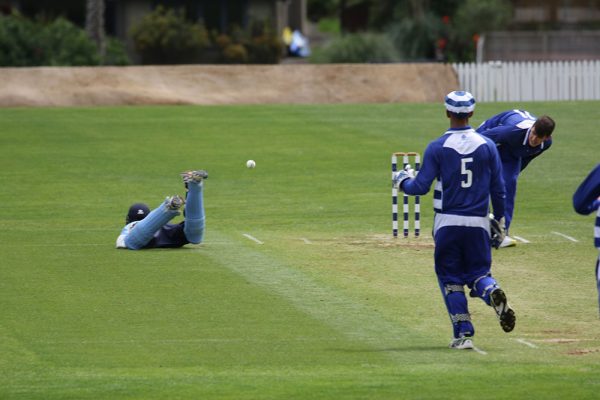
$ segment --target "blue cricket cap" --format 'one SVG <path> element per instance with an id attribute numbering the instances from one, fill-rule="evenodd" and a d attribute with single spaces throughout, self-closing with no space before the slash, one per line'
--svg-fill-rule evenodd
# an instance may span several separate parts
<path id="1" fill-rule="evenodd" d="M 445 96 L 445 107 L 447 111 L 457 114 L 467 114 L 473 112 L 475 108 L 475 100 L 472 94 L 468 92 L 464 91 L 454 91 Z"/>
<path id="2" fill-rule="evenodd" d="M 126 224 L 128 224 L 135 221 L 139 221 L 143 219 L 150 213 L 150 209 L 146 204 L 140 203 L 136 203 L 129 208 L 128 213 L 126 219 Z"/>

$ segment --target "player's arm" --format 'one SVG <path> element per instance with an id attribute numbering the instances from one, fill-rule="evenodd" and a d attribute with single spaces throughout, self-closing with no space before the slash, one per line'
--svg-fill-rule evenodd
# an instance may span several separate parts
<path id="1" fill-rule="evenodd" d="M 552 140 L 550 139 L 546 141 L 545 140 L 542 150 L 534 155 L 527 157 L 522 158 L 521 168 L 520 171 L 523 171 L 526 167 L 532 160 L 540 155 L 544 152 L 548 150 L 552 144 Z"/>
<path id="2" fill-rule="evenodd" d="M 489 129 L 480 131 L 478 127 L 477 132 L 493 141 L 496 144 L 513 146 L 517 146 L 522 144 L 522 129 L 509 125 L 502 125 Z"/>
<path id="3" fill-rule="evenodd" d="M 433 144 L 430 144 L 425 151 L 422 166 L 416 177 L 403 180 L 400 184 L 399 189 L 405 193 L 411 195 L 425 195 L 430 189 L 433 181 L 439 173 L 439 163 L 436 155 L 437 153 Z"/>
<path id="4" fill-rule="evenodd" d="M 573 205 L 576 212 L 580 214 L 586 215 L 596 210 L 600 205 L 600 164 L 598 164 L 590 173 L 580 185 L 573 196 Z"/>

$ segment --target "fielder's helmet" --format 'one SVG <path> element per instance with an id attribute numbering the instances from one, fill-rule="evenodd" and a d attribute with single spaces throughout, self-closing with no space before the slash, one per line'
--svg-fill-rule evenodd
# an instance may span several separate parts
<path id="1" fill-rule="evenodd" d="M 150 209 L 146 204 L 140 203 L 136 203 L 131 206 L 126 217 L 126 224 L 128 224 L 135 221 L 139 221 L 143 219 L 150 213 Z"/>

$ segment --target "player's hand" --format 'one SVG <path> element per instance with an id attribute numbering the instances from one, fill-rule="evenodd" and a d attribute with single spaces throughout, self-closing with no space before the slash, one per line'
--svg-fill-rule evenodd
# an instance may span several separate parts
<path id="1" fill-rule="evenodd" d="M 490 227 L 491 243 L 492 247 L 498 249 L 500 245 L 503 241 L 506 235 L 505 218 L 503 217 L 499 220 L 494 219 L 493 215 L 490 213 Z"/>
<path id="2" fill-rule="evenodd" d="M 407 165 L 404 169 L 393 173 L 392 179 L 392 183 L 393 187 L 402 190 L 402 183 L 404 180 L 414 178 L 414 170 L 410 168 L 410 165 Z"/>
<path id="3" fill-rule="evenodd" d="M 414 169 L 412 168 L 410 164 L 407 164 L 404 168 L 404 169 L 408 174 L 409 178 L 415 178 L 416 174 Z"/>

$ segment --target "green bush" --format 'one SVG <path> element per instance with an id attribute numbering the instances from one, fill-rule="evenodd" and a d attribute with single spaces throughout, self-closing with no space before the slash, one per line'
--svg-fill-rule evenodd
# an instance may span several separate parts
<path id="1" fill-rule="evenodd" d="M 103 65 L 112 65 L 121 66 L 130 65 L 131 63 L 128 55 L 125 46 L 121 40 L 112 37 L 108 37 L 106 45 L 106 52 L 104 60 Z"/>
<path id="2" fill-rule="evenodd" d="M 249 38 L 243 42 L 248 51 L 249 57 L 248 61 L 252 64 L 274 64 L 279 63 L 284 51 L 284 45 L 282 39 L 272 32 L 269 23 L 262 21 L 257 21 L 251 24 Z"/>
<path id="3" fill-rule="evenodd" d="M 284 48 L 282 40 L 272 33 L 267 23 L 257 21 L 251 24 L 249 30 L 243 30 L 237 26 L 232 26 L 228 34 L 213 32 L 213 38 L 214 48 L 219 51 L 220 57 L 216 62 L 234 64 L 275 64 L 279 62 L 283 54 Z"/>
<path id="4" fill-rule="evenodd" d="M 70 22 L 62 18 L 59 18 L 46 25 L 40 37 L 40 42 L 45 55 L 45 65 L 53 66 L 70 65 L 75 66 L 92 65 L 96 65 L 100 64 L 99 56 L 95 45 L 83 30 L 75 26 Z"/>
<path id="5" fill-rule="evenodd" d="M 158 6 L 153 12 L 144 16 L 140 22 L 132 27 L 131 34 L 136 51 L 140 54 L 143 64 L 171 64 L 194 63 L 201 59 L 202 51 L 209 46 L 208 33 L 204 27 L 198 24 L 194 24 L 187 21 L 183 10 L 177 11 Z"/>
<path id="6" fill-rule="evenodd" d="M 38 40 L 39 33 L 34 23 L 29 20 L 17 15 L 4 16 L 0 15 L 0 66 L 30 66 L 43 65 L 44 59 L 44 51 Z"/>
<path id="7" fill-rule="evenodd" d="M 398 53 L 390 39 L 386 35 L 370 33 L 359 33 L 355 34 L 348 34 L 341 37 L 333 39 L 329 44 L 322 48 L 314 50 L 310 60 L 315 63 L 381 63 L 394 62 L 399 60 Z"/>
<path id="8" fill-rule="evenodd" d="M 247 63 L 248 59 L 248 53 L 245 47 L 241 44 L 232 43 L 228 45 L 224 48 L 222 53 L 223 59 L 225 63 L 236 64 L 243 64 Z"/>
<path id="9" fill-rule="evenodd" d="M 33 21 L 16 14 L 8 16 L 0 16 L 0 66 L 66 66 L 99 65 L 101 61 L 94 42 L 88 37 L 83 29 L 79 28 L 64 18 L 59 18 L 49 22 L 39 21 Z M 117 65 L 124 65 L 129 63 L 122 43 L 116 39 L 109 38 L 107 46 L 107 56 L 104 64 Z"/>
<path id="10" fill-rule="evenodd" d="M 413 17 L 410 18 L 406 17 L 387 26 L 386 33 L 390 38 L 401 55 L 403 60 L 417 60 L 430 59 L 434 58 L 434 46 L 437 39 L 442 28 L 441 20 L 432 13 L 426 13 L 419 18 Z"/>
<path id="11" fill-rule="evenodd" d="M 476 40 L 480 35 L 490 31 L 504 29 L 510 21 L 512 13 L 512 7 L 509 1 L 505 0 L 466 0 L 458 7 L 453 21 L 448 52 L 448 57 L 449 61 L 474 61 L 476 53 Z"/>

